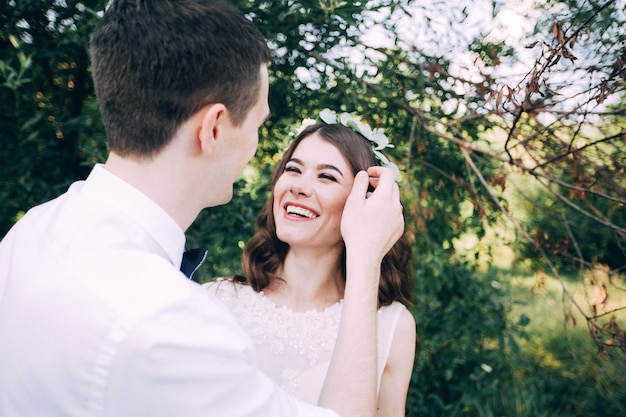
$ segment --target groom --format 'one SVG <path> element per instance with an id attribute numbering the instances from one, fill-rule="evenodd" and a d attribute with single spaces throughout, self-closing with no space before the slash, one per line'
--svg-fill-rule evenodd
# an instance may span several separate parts
<path id="1" fill-rule="evenodd" d="M 360 263 L 364 279 L 346 292 L 346 311 L 330 373 L 319 408 L 298 401 L 281 391 L 255 367 L 253 346 L 227 311 L 214 299 L 179 271 L 185 242 L 184 232 L 203 208 L 226 203 L 232 198 L 232 184 L 256 150 L 259 126 L 268 118 L 268 47 L 257 29 L 237 10 L 223 0 L 114 0 L 94 31 L 90 45 L 94 82 L 111 152 L 105 164 L 95 166 L 87 179 L 73 184 L 64 195 L 30 210 L 0 242 L 0 415 L 4 417 L 27 416 L 371 416 L 375 415 L 376 381 L 375 323 L 377 275 L 377 255 Z M 381 171 L 377 191 L 365 200 L 368 178 L 361 173 L 346 207 L 352 217 L 345 225 L 352 253 L 380 251 L 399 237 L 403 223 L 398 201 L 392 173 Z M 377 213 L 392 213 L 384 220 Z"/>

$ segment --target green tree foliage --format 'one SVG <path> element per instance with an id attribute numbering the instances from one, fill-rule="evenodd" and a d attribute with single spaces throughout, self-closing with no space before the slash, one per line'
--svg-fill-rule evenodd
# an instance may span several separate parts
<path id="1" fill-rule="evenodd" d="M 2 136 L 0 143 L 0 198 L 3 202 L 0 214 L 0 234 L 4 234 L 25 209 L 58 195 L 73 181 L 85 176 L 94 160 L 102 157 L 104 151 L 102 130 L 93 97 L 93 88 L 89 70 L 88 47 L 89 35 L 98 18 L 94 11 L 104 7 L 104 1 L 69 1 L 41 0 L 37 1 L 10 1 L 2 6 L 0 41 L 0 101 L 3 107 L 0 113 L 0 129 Z"/>

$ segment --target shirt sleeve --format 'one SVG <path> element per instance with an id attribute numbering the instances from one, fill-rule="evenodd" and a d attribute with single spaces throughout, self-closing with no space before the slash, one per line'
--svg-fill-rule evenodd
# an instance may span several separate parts
<path id="1" fill-rule="evenodd" d="M 108 359 L 103 355 L 102 363 L 110 362 L 105 404 L 106 416 L 162 417 L 171 416 L 199 417 L 216 416 L 242 417 L 247 416 L 300 416 L 339 417 L 335 412 L 298 401 L 284 392 L 256 367 L 254 348 L 249 338 L 222 305 L 204 291 L 199 291 L 196 298 L 173 304 L 136 324 L 130 329 L 120 328 L 118 332 L 112 332 L 109 343 L 115 355 Z"/>

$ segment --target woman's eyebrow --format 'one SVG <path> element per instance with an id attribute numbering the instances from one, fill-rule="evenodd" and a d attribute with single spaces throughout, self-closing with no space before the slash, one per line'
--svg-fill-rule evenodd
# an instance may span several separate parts
<path id="1" fill-rule="evenodd" d="M 344 177 L 344 176 L 341 170 L 335 166 L 331 164 L 318 164 L 317 167 L 318 170 L 329 169 L 335 171 L 342 177 Z M 300 165 L 304 165 L 304 163 L 298 158 L 291 158 L 286 162 L 288 163 L 292 162 Z"/>
<path id="2" fill-rule="evenodd" d="M 318 169 L 329 169 L 335 171 L 342 177 L 344 176 L 340 169 L 335 166 L 331 164 L 319 164 L 318 167 Z"/>

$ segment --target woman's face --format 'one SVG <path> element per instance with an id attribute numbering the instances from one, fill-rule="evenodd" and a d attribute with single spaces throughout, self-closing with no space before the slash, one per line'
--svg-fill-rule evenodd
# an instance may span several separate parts
<path id="1" fill-rule="evenodd" d="M 346 200 L 352 188 L 354 175 L 347 161 L 335 146 L 321 138 L 315 133 L 300 142 L 285 166 L 285 170 L 279 177 L 274 187 L 274 200 L 273 209 L 276 225 L 276 232 L 279 239 L 289 245 L 292 249 L 300 247 L 315 247 L 325 249 L 343 246 L 340 229 L 341 218 Z"/>

